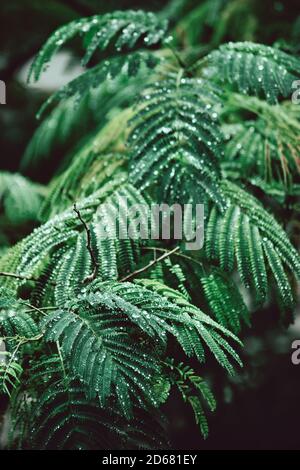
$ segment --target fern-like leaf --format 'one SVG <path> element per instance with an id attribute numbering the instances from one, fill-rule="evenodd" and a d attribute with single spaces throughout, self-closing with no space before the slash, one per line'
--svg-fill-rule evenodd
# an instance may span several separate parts
<path id="1" fill-rule="evenodd" d="M 158 181 L 159 185 L 158 195 L 163 201 L 174 202 L 203 202 L 208 198 L 213 199 L 221 208 L 225 205 L 219 186 L 220 173 L 219 162 L 222 151 L 222 137 L 216 120 L 217 116 L 213 106 L 218 100 L 216 90 L 207 83 L 199 79 L 184 78 L 179 72 L 178 76 L 173 76 L 161 82 L 157 82 L 151 89 L 146 91 L 143 97 L 143 104 L 132 120 L 133 129 L 128 141 L 131 151 L 130 159 L 131 163 L 130 178 L 134 183 L 145 188 Z"/>
<path id="2" fill-rule="evenodd" d="M 10 222 L 16 224 L 23 223 L 29 221 L 37 221 L 40 208 L 45 195 L 45 191 L 43 187 L 30 181 L 21 175 L 17 173 L 0 172 L 0 204 L 3 206 L 5 215 Z"/>
<path id="3" fill-rule="evenodd" d="M 239 272 L 245 286 L 254 290 L 258 303 L 266 300 L 268 289 L 268 283 L 265 251 L 271 246 L 281 263 L 291 270 L 298 278 L 300 274 L 300 259 L 298 253 L 289 241 L 285 233 L 272 215 L 265 211 L 258 201 L 251 195 L 232 183 L 225 181 L 221 185 L 231 205 L 223 216 L 214 208 L 211 213 L 206 234 L 206 252 L 209 258 L 221 260 L 222 267 L 231 272 L 236 259 Z M 272 269 L 276 282 L 281 279 L 287 289 L 280 289 L 283 302 L 290 306 L 293 295 L 289 284 L 283 281 L 281 264 L 274 262 Z M 279 271 L 274 271 L 276 264 Z M 230 227 L 227 221 L 231 218 Z M 231 214 L 235 214 L 234 219 Z"/>
<path id="4" fill-rule="evenodd" d="M 237 42 L 223 45 L 217 50 L 208 55 L 206 59 L 216 70 L 216 77 L 235 86 L 238 91 L 247 94 L 253 94 L 266 98 L 270 103 L 276 104 L 279 96 L 287 97 L 292 94 L 292 83 L 299 78 L 300 62 L 298 58 L 291 56 L 280 50 L 265 45 L 248 42 Z"/>
<path id="5" fill-rule="evenodd" d="M 4 351 L 0 351 L 0 394 L 6 394 L 10 396 L 13 389 L 17 388 L 20 382 L 20 375 L 22 374 L 23 370 L 21 366 L 15 359 L 14 355 L 8 352 Z"/>
<path id="6" fill-rule="evenodd" d="M 33 62 L 30 72 L 29 79 L 38 80 L 41 74 L 43 69 L 49 62 L 55 53 L 68 41 L 77 35 L 83 36 L 83 44 L 86 50 L 86 53 L 82 61 L 83 65 L 87 64 L 97 49 L 102 51 L 113 45 L 116 52 L 133 50 L 140 39 L 144 47 L 151 47 L 159 43 L 164 37 L 167 26 L 167 20 L 161 20 L 154 13 L 139 11 L 116 11 L 116 12 L 79 19 L 72 22 L 60 28 L 53 33 L 43 47 Z"/>
<path id="7" fill-rule="evenodd" d="M 190 404 L 194 413 L 196 422 L 199 426 L 205 440 L 208 436 L 208 424 L 204 410 L 203 403 L 209 407 L 210 411 L 215 411 L 216 407 L 216 401 L 207 383 L 203 378 L 196 374 L 192 368 L 182 363 L 176 364 L 173 359 L 169 359 L 166 363 L 173 373 L 171 377 L 171 382 L 176 385 L 182 396 L 185 402 Z"/>

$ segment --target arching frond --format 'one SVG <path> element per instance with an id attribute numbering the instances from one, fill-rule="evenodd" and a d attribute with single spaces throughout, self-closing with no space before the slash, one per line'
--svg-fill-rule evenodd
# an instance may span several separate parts
<path id="1" fill-rule="evenodd" d="M 248 326 L 250 323 L 249 312 L 235 283 L 221 272 L 214 270 L 211 274 L 202 276 L 201 281 L 208 304 L 212 311 L 218 323 L 232 331 L 236 334 L 240 331 L 242 322 L 245 322 Z"/>
<path id="2" fill-rule="evenodd" d="M 287 97 L 292 94 L 292 83 L 299 78 L 300 63 L 299 59 L 279 50 L 266 45 L 249 42 L 232 42 L 223 45 L 217 50 L 208 55 L 204 60 L 208 60 L 211 65 L 216 68 L 216 76 L 218 80 L 226 81 L 235 86 L 238 91 L 247 94 L 253 94 L 266 98 L 269 103 L 276 104 L 279 96 Z"/>
<path id="3" fill-rule="evenodd" d="M 201 362 L 205 359 L 203 345 L 207 346 L 216 359 L 229 373 L 233 373 L 233 368 L 228 359 L 231 357 L 240 365 L 242 365 L 238 356 L 234 350 L 229 344 L 225 338 L 231 338 L 236 341 L 238 339 L 228 330 L 213 320 L 207 315 L 203 313 L 200 309 L 188 302 L 180 292 L 153 280 L 147 279 L 135 281 L 145 286 L 149 289 L 153 290 L 170 301 L 186 315 L 190 316 L 193 320 L 192 323 L 173 325 L 177 331 L 177 340 L 180 344 L 188 357 L 195 355 Z M 196 321 L 196 328 L 193 327 L 193 321 Z M 199 339 L 202 340 L 200 344 Z"/>
<path id="4" fill-rule="evenodd" d="M 49 195 L 46 199 L 41 210 L 41 218 L 46 221 L 50 218 L 68 208 L 71 202 L 74 202 L 97 191 L 111 181 L 113 188 L 115 179 L 120 184 L 119 178 L 126 179 L 126 155 L 124 143 L 126 136 L 128 119 L 132 116 L 132 109 L 126 109 L 118 114 L 106 125 L 98 132 L 87 140 L 80 150 L 74 153 L 72 160 L 64 172 L 55 179 L 52 184 Z M 123 176 L 119 174 L 123 172 Z"/>
<path id="5" fill-rule="evenodd" d="M 20 376 L 23 370 L 20 364 L 16 360 L 13 354 L 6 351 L 0 351 L 0 394 L 6 394 L 10 396 L 12 392 L 12 390 L 16 388 L 20 382 Z"/>
<path id="6" fill-rule="evenodd" d="M 230 205 L 223 216 L 216 208 L 212 208 L 206 232 L 206 252 L 210 259 L 219 260 L 222 268 L 231 272 L 236 261 L 239 272 L 245 286 L 254 290 L 258 302 L 265 302 L 268 291 L 268 273 L 266 261 L 272 259 L 266 258 L 264 253 L 272 247 L 270 254 L 275 253 L 280 261 L 287 268 L 298 277 L 300 276 L 300 257 L 289 241 L 284 231 L 271 214 L 266 211 L 255 198 L 234 184 L 224 180 L 222 187 L 224 192 L 230 201 Z M 280 289 L 283 302 L 289 307 L 292 303 L 293 296 L 290 285 L 283 275 L 283 267 L 276 261 L 271 266 L 278 287 L 282 283 L 286 289 Z"/>
<path id="7" fill-rule="evenodd" d="M 30 72 L 29 79 L 38 80 L 44 68 L 49 62 L 55 53 L 68 41 L 77 35 L 83 36 L 83 43 L 86 53 L 82 61 L 85 66 L 87 64 L 96 50 L 102 51 L 112 45 L 117 53 L 126 50 L 126 51 L 134 49 L 140 40 L 145 48 L 154 46 L 160 42 L 164 37 L 167 26 L 167 20 L 160 20 L 158 16 L 150 12 L 130 11 L 118 11 L 102 15 L 97 15 L 90 17 L 76 20 L 60 28 L 53 33 L 43 47 L 33 62 Z"/>
<path id="8" fill-rule="evenodd" d="M 64 86 L 50 97 L 43 105 L 38 114 L 39 118 L 47 108 L 52 104 L 66 99 L 73 98 L 77 103 L 87 96 L 88 90 L 96 89 L 97 87 L 108 79 L 113 79 L 119 75 L 126 73 L 129 77 L 135 77 L 142 66 L 151 69 L 155 68 L 160 61 L 159 57 L 150 52 L 142 51 L 138 51 L 125 55 L 117 56 L 103 62 L 88 70 Z"/>
<path id="9" fill-rule="evenodd" d="M 142 286 L 128 283 L 108 282 L 102 283 L 96 282 L 88 288 L 87 293 L 82 295 L 74 302 L 48 316 L 43 323 L 47 341 L 59 341 L 64 355 L 73 373 L 85 384 L 89 398 L 99 397 L 101 406 L 105 405 L 107 399 L 114 393 L 123 412 L 128 417 L 132 415 L 132 402 L 138 401 L 143 406 L 147 405 L 158 406 L 154 384 L 160 371 L 159 353 L 166 345 L 167 335 L 173 335 L 181 345 L 181 332 L 185 341 L 185 331 L 189 330 L 191 335 L 200 339 L 207 345 L 220 363 L 232 373 L 232 367 L 226 354 L 239 361 L 238 357 L 225 339 L 219 335 L 218 331 L 226 336 L 236 339 L 233 335 L 190 304 L 177 297 L 177 302 L 171 301 L 159 294 Z M 138 349 L 131 339 L 136 334 L 140 336 L 140 342 Z"/>
<path id="10" fill-rule="evenodd" d="M 196 422 L 199 426 L 204 439 L 208 437 L 208 425 L 203 405 L 204 404 L 208 407 L 210 411 L 215 411 L 216 407 L 216 401 L 208 385 L 203 378 L 196 374 L 194 370 L 189 366 L 182 363 L 176 364 L 173 359 L 168 359 L 165 364 L 172 370 L 171 380 L 172 384 L 176 385 L 182 396 L 185 402 L 190 404 L 194 413 Z"/>
<path id="11" fill-rule="evenodd" d="M 179 74 L 157 83 L 144 94 L 142 106 L 137 112 L 132 121 L 133 129 L 129 139 L 131 167 L 130 177 L 133 182 L 146 188 L 158 180 L 160 186 L 159 195 L 164 201 L 184 203 L 189 201 L 202 202 L 208 198 L 213 199 L 221 208 L 224 201 L 219 187 L 220 170 L 219 162 L 222 151 L 222 137 L 216 120 L 217 114 L 213 107 L 217 100 L 216 90 L 203 80 L 186 78 Z"/>
<path id="12" fill-rule="evenodd" d="M 13 447 L 22 448 L 33 448 L 37 450 L 93 450 L 123 448 L 149 449 L 168 448 L 168 442 L 165 436 L 165 426 L 164 419 L 154 409 L 149 412 L 139 409 L 135 409 L 134 418 L 129 422 L 112 404 L 105 409 L 101 408 L 96 400 L 88 400 L 81 385 L 65 374 L 70 373 L 58 355 L 54 354 L 50 356 L 43 356 L 31 364 L 31 374 L 27 381 L 22 384 L 18 393 L 14 394 L 11 411 L 13 426 L 11 437 Z M 34 394 L 38 389 L 38 396 Z M 138 423 L 144 424 L 141 428 Z"/>
<path id="13" fill-rule="evenodd" d="M 44 187 L 34 183 L 17 173 L 0 172 L 0 203 L 4 210 L 6 216 L 10 222 L 15 224 L 38 220 L 38 215 L 45 193 Z"/>

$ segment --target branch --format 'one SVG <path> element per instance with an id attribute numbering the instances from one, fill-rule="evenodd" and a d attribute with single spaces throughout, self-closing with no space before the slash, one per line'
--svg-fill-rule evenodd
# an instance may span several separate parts
<path id="1" fill-rule="evenodd" d="M 4 272 L 0 272 L 0 276 L 6 277 L 10 277 L 21 280 L 32 281 L 37 282 L 38 280 L 38 279 L 31 277 L 24 276 L 15 274 L 16 273 Z"/>
<path id="2" fill-rule="evenodd" d="M 87 236 L 87 242 L 86 247 L 89 252 L 93 268 L 93 270 L 91 274 L 85 278 L 83 282 L 86 283 L 93 281 L 96 278 L 98 270 L 99 264 L 96 257 L 92 247 L 91 237 L 91 233 L 89 228 L 84 220 L 81 215 L 79 210 L 77 208 L 75 202 L 73 209 L 74 210 L 83 226 Z"/>
<path id="3" fill-rule="evenodd" d="M 13 273 L 7 272 L 0 272 L 0 277 L 9 277 L 14 278 L 20 280 L 26 281 L 39 282 L 39 279 L 32 277 L 28 276 L 24 276 Z M 56 285 L 56 283 L 52 281 L 49 281 L 50 284 L 54 286 Z"/>
<path id="4" fill-rule="evenodd" d="M 149 263 L 145 266 L 129 274 L 120 280 L 120 282 L 123 282 L 128 280 L 144 271 L 149 269 L 151 267 L 157 263 L 161 262 L 164 259 L 170 256 L 175 253 L 179 250 L 179 245 L 172 250 L 171 251 L 167 251 L 162 255 L 160 257 L 156 258 Z"/>

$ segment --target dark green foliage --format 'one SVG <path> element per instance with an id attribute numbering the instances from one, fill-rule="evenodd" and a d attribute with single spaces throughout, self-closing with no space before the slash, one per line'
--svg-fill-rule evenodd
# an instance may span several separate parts
<path id="1" fill-rule="evenodd" d="M 164 421 L 158 412 L 176 389 L 192 408 L 203 437 L 209 436 L 205 408 L 215 411 L 216 401 L 208 385 L 205 360 L 209 360 L 209 379 L 214 377 L 214 365 L 231 375 L 242 365 L 239 348 L 242 344 L 238 338 L 251 323 L 251 313 L 271 301 L 274 289 L 283 314 L 293 311 L 295 278 L 300 278 L 300 257 L 289 237 L 277 206 L 278 201 L 288 202 L 297 214 L 295 200 L 299 195 L 299 111 L 281 100 L 291 95 L 293 81 L 299 78 L 299 59 L 275 47 L 249 42 L 257 28 L 248 15 L 241 42 L 219 45 L 221 38 L 231 38 L 230 25 L 236 23 L 238 12 L 251 10 L 249 5 L 227 1 L 202 2 L 190 11 L 186 1 L 171 3 L 161 14 L 130 11 L 122 11 L 75 20 L 55 32 L 44 45 L 32 65 L 30 77 L 36 81 L 53 56 L 68 41 L 80 35 L 85 51 L 82 63 L 91 67 L 51 96 L 43 107 L 60 101 L 34 134 L 23 157 L 22 168 L 30 171 L 52 159 L 57 150 L 60 158 L 48 191 L 16 174 L 1 173 L 0 178 L 0 195 L 4 216 L 13 224 L 30 221 L 39 226 L 13 246 L 6 248 L 0 259 L 0 335 L 5 347 L 4 361 L 0 362 L 0 392 L 10 395 L 11 430 L 9 447 L 43 449 L 87 449 L 168 448 Z M 203 203 L 205 211 L 205 244 L 202 250 L 188 251 L 180 240 L 147 239 L 149 221 L 145 213 L 133 227 L 130 239 L 121 238 L 127 226 L 126 213 L 118 210 L 125 200 L 128 210 L 138 204 L 149 207 L 153 203 Z M 166 18 L 177 21 L 173 40 L 168 35 Z M 208 27 L 211 34 L 208 47 L 197 43 Z M 191 25 L 199 21 L 199 32 L 191 31 Z M 115 219 L 119 236 L 114 235 Z"/>
<path id="2" fill-rule="evenodd" d="M 84 36 L 83 43 L 86 53 L 82 61 L 83 65 L 87 64 L 97 49 L 104 50 L 112 44 L 114 49 L 117 53 L 123 50 L 131 50 L 135 48 L 140 39 L 144 47 L 150 47 L 160 42 L 163 38 L 168 24 L 165 20 L 161 21 L 152 13 L 148 13 L 141 11 L 119 11 L 111 14 L 94 16 L 89 18 L 84 18 L 70 23 L 57 30 L 48 40 L 37 56 L 31 68 L 29 79 L 38 80 L 44 68 L 50 61 L 53 56 L 61 47 L 65 43 L 78 34 Z"/>
<path id="3" fill-rule="evenodd" d="M 87 400 L 82 386 L 72 378 L 59 354 L 54 354 L 50 357 L 42 357 L 32 365 L 32 374 L 12 398 L 12 417 L 13 425 L 12 432 L 10 437 L 17 447 L 22 447 L 38 449 L 67 449 L 79 450 L 90 449 L 140 448 L 147 449 L 168 447 L 168 442 L 165 437 L 164 421 L 157 411 L 153 410 L 151 415 L 142 409 L 135 409 L 134 418 L 129 422 L 115 407 L 100 408 L 96 400 Z M 38 401 L 28 404 L 18 396 L 27 388 L 38 394 Z M 22 440 L 27 438 L 28 431 L 30 436 L 30 441 L 26 443 Z M 138 422 L 144 425 L 140 428 L 136 426 Z M 24 422 L 28 423 L 26 427 L 22 426 Z"/>
<path id="4" fill-rule="evenodd" d="M 171 380 L 178 388 L 184 400 L 192 407 L 195 417 L 196 423 L 200 426 L 201 432 L 204 438 L 208 438 L 208 425 L 203 406 L 203 402 L 207 405 L 210 411 L 214 411 L 216 407 L 216 401 L 208 385 L 203 378 L 197 375 L 192 368 L 181 363 L 177 365 L 174 364 L 174 360 L 168 360 L 167 365 L 173 372 Z"/>
<path id="5" fill-rule="evenodd" d="M 132 182 L 146 188 L 153 181 L 159 180 L 159 184 L 164 188 L 161 197 L 163 201 L 175 202 L 202 201 L 208 196 L 222 207 L 224 201 L 218 185 L 220 177 L 219 161 L 221 156 L 222 140 L 217 121 L 217 114 L 213 106 L 218 102 L 216 91 L 210 84 L 198 79 L 185 78 L 180 71 L 178 75 L 156 83 L 152 88 L 146 91 L 143 97 L 143 104 L 132 121 L 134 127 L 129 139 L 129 145 L 131 149 L 130 163 L 132 169 L 130 175 Z"/>
<path id="6" fill-rule="evenodd" d="M 40 397 L 38 405 L 31 416 L 33 437 L 30 443 L 31 448 L 46 450 L 80 450 L 123 449 L 151 449 L 168 448 L 168 443 L 164 436 L 164 429 L 160 424 L 158 419 L 140 410 L 135 410 L 134 419 L 129 422 L 113 408 L 106 410 L 100 409 L 97 402 L 87 402 L 82 388 L 77 384 L 65 386 L 60 382 L 52 384 Z"/>
<path id="7" fill-rule="evenodd" d="M 19 174 L 12 174 L 5 172 L 0 172 L 0 205 L 3 207 L 4 213 L 10 223 L 17 224 L 38 220 L 38 215 L 45 193 L 43 187 L 28 180 Z"/>
<path id="8" fill-rule="evenodd" d="M 69 98 L 74 98 L 77 104 L 82 98 L 87 96 L 88 90 L 92 90 L 108 79 L 113 79 L 122 74 L 127 73 L 129 77 L 135 77 L 137 74 L 142 64 L 151 69 L 152 69 L 159 63 L 159 59 L 151 53 L 138 51 L 124 56 L 119 56 L 103 62 L 93 68 L 88 70 L 55 93 L 45 102 L 38 114 L 38 118 L 51 103 Z"/>
<path id="9" fill-rule="evenodd" d="M 22 372 L 22 368 L 18 362 L 17 363 L 14 356 L 15 355 L 0 351 L 0 394 L 4 393 L 10 396 L 12 389 L 17 388 L 20 383 L 20 379 L 19 378 Z"/>
<path id="10" fill-rule="evenodd" d="M 224 180 L 222 188 L 230 204 L 224 215 L 219 213 L 216 207 L 212 209 L 207 227 L 206 244 L 206 252 L 208 257 L 219 260 L 221 267 L 227 271 L 232 271 L 236 261 L 238 270 L 245 287 L 253 288 L 257 302 L 262 302 L 266 300 L 268 285 L 266 261 L 270 262 L 271 270 L 278 285 L 285 286 L 280 292 L 283 301 L 288 306 L 293 303 L 291 288 L 284 271 L 282 263 L 299 277 L 300 273 L 300 262 L 298 253 L 288 241 L 285 232 L 275 220 L 260 204 L 255 198 L 234 184 Z M 271 247 L 273 256 L 267 255 Z"/>
<path id="11" fill-rule="evenodd" d="M 210 274 L 202 277 L 201 282 L 203 286 L 205 296 L 210 307 L 217 321 L 232 331 L 236 334 L 241 330 L 241 322 L 243 321 L 248 325 L 250 324 L 249 313 L 247 308 L 239 291 L 234 283 L 220 271 L 215 270 Z"/>
<path id="12" fill-rule="evenodd" d="M 292 83 L 299 78 L 300 64 L 300 60 L 281 51 L 261 44 L 256 44 L 248 42 L 243 42 L 239 43 L 231 43 L 223 45 L 217 50 L 208 55 L 207 59 L 216 69 L 216 76 L 222 80 L 227 81 L 235 86 L 239 92 L 246 94 L 253 94 L 266 98 L 269 103 L 276 104 L 279 96 L 287 97 L 292 94 Z"/>

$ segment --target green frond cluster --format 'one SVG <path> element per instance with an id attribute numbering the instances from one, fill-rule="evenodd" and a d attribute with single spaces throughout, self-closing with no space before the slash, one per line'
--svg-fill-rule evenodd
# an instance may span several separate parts
<path id="1" fill-rule="evenodd" d="M 55 53 L 68 41 L 77 35 L 83 36 L 83 44 L 86 52 L 82 62 L 84 66 L 89 62 L 93 54 L 98 50 L 102 51 L 113 45 L 115 52 L 128 51 L 134 49 L 141 40 L 142 46 L 146 48 L 152 47 L 162 41 L 166 32 L 167 24 L 167 20 L 160 20 L 157 16 L 150 12 L 138 11 L 120 11 L 103 15 L 98 15 L 73 21 L 57 30 L 47 41 L 33 62 L 30 72 L 29 79 L 38 80 L 43 70 L 47 65 Z"/>
<path id="2" fill-rule="evenodd" d="M 235 283 L 220 271 L 214 270 L 211 274 L 202 276 L 201 281 L 203 288 L 205 297 L 217 321 L 222 325 L 237 334 L 240 332 L 242 322 L 245 322 L 249 327 L 250 323 L 250 318 L 248 309 Z"/>
<path id="3" fill-rule="evenodd" d="M 33 295 L 35 300 L 43 301 L 46 297 L 50 303 L 53 299 L 53 294 L 57 305 L 63 304 L 67 300 L 72 299 L 74 295 L 80 291 L 86 279 L 93 271 L 92 261 L 87 248 L 87 234 L 73 206 L 61 214 L 56 216 L 48 222 L 35 230 L 19 244 L 19 250 L 11 250 L 0 262 L 0 269 L 12 264 L 18 266 L 17 273 L 26 278 L 37 277 L 37 282 Z M 148 200 L 143 197 L 140 192 L 130 185 L 118 187 L 116 179 L 114 187 L 109 183 L 92 195 L 84 199 L 76 205 L 83 219 L 88 225 L 91 236 L 91 244 L 99 268 L 97 274 L 102 280 L 117 279 L 135 268 L 140 256 L 141 242 L 137 234 L 135 238 L 127 239 L 121 239 L 117 236 L 122 230 L 122 220 L 118 219 L 117 225 L 114 223 L 119 207 L 119 199 L 126 199 L 128 210 L 135 204 L 140 203 L 147 204 Z M 10 279 L 10 285 L 16 285 L 16 279 Z M 50 288 L 52 297 L 46 295 Z M 124 208 L 123 217 L 128 215 Z M 102 228 L 106 226 L 107 232 Z M 145 219 L 145 224 L 149 223 Z"/>
<path id="4" fill-rule="evenodd" d="M 31 67 L 28 79 L 38 80 L 42 72 L 47 66 L 56 52 L 68 41 L 78 35 L 83 36 L 83 45 L 86 50 L 82 63 L 85 67 L 97 50 L 102 52 L 109 47 L 114 49 L 115 56 L 88 70 L 49 98 L 40 111 L 40 115 L 52 102 L 74 97 L 78 100 L 90 90 L 96 87 L 108 78 L 112 79 L 125 72 L 130 76 L 136 76 L 142 63 L 150 68 L 154 68 L 158 62 L 158 58 L 151 52 L 141 51 L 131 52 L 138 47 L 152 48 L 160 43 L 164 38 L 167 26 L 167 20 L 161 20 L 154 14 L 141 11 L 119 11 L 111 14 L 101 15 L 76 20 L 60 28 L 50 37 L 36 57 Z"/>
<path id="5" fill-rule="evenodd" d="M 87 91 L 95 89 L 100 84 L 104 82 L 108 79 L 114 80 L 118 75 L 126 73 L 129 77 L 135 77 L 138 73 L 140 68 L 144 66 L 150 69 L 154 69 L 161 60 L 154 53 L 146 51 L 137 51 L 128 54 L 114 57 L 109 60 L 104 61 L 92 68 L 88 70 L 81 75 L 70 82 L 55 93 L 45 102 L 38 113 L 38 117 L 41 117 L 45 110 L 53 103 L 67 99 L 73 98 L 77 104 L 83 98 L 87 96 Z"/>
<path id="6" fill-rule="evenodd" d="M 21 366 L 15 359 L 13 355 L 8 352 L 4 351 L 0 351 L 0 395 L 4 393 L 10 396 L 12 390 L 16 388 L 20 383 L 20 376 L 23 370 Z"/>
<path id="7" fill-rule="evenodd" d="M 58 354 L 54 354 L 50 357 L 43 356 L 32 364 L 32 374 L 12 398 L 12 418 L 13 426 L 10 437 L 13 448 L 33 448 L 37 450 L 86 450 L 112 449 L 121 448 L 154 449 L 167 448 L 169 444 L 165 436 L 165 422 L 157 411 L 153 410 L 151 414 L 141 409 L 135 409 L 134 418 L 129 422 L 118 409 L 110 406 L 103 410 L 95 400 L 87 400 L 84 389 L 81 384 L 70 376 L 68 370 Z M 31 403 L 27 403 L 19 397 L 27 388 L 39 393 Z M 141 429 L 136 425 L 143 422 Z M 28 423 L 24 428 L 24 421 Z"/>
<path id="8" fill-rule="evenodd" d="M 168 359 L 166 363 L 167 367 L 169 367 L 173 373 L 171 379 L 172 383 L 177 386 L 185 402 L 189 403 L 193 410 L 196 422 L 199 426 L 204 439 L 208 437 L 208 425 L 203 405 L 203 401 L 210 411 L 215 411 L 216 407 L 216 401 L 207 383 L 203 378 L 196 374 L 194 370 L 189 366 L 182 364 L 184 363 L 175 364 L 173 359 Z"/>
<path id="9" fill-rule="evenodd" d="M 43 325 L 46 341 L 60 341 L 63 354 L 70 360 L 73 373 L 86 384 L 88 396 L 92 399 L 97 394 L 102 407 L 114 390 L 121 409 L 128 418 L 132 413 L 132 399 L 137 400 L 140 404 L 151 402 L 152 406 L 158 405 L 153 384 L 160 371 L 159 354 L 166 347 L 168 335 L 173 335 L 183 348 L 188 356 L 197 355 L 199 360 L 204 361 L 204 350 L 200 342 L 200 338 L 211 351 L 219 362 L 232 373 L 233 369 L 227 357 L 231 356 L 239 362 L 238 358 L 228 343 L 220 334 L 236 339 L 233 335 L 183 299 L 177 296 L 176 301 L 172 302 L 158 293 L 157 289 L 168 289 L 164 286 L 151 283 L 145 280 L 142 285 L 154 287 L 154 292 L 138 284 L 112 282 L 96 283 L 88 288 L 87 293 L 79 296 L 79 300 L 47 317 Z M 130 339 L 132 335 L 140 338 L 138 348 Z M 146 346 L 153 350 L 151 357 L 147 351 Z M 199 345 L 194 349 L 194 343 Z M 201 348 L 201 358 L 198 353 Z M 130 391 L 134 391 L 133 396 Z"/>
<path id="10" fill-rule="evenodd" d="M 234 371 L 233 367 L 227 358 L 232 358 L 241 366 L 242 364 L 239 357 L 234 350 L 223 336 L 238 341 L 237 337 L 221 325 L 216 322 L 194 305 L 188 302 L 180 292 L 156 281 L 145 279 L 137 282 L 166 298 L 177 306 L 178 311 L 182 311 L 187 320 L 187 324 L 183 324 L 175 325 L 177 333 L 177 339 L 188 357 L 196 356 L 201 363 L 205 357 L 204 348 L 199 339 L 208 347 L 218 362 L 232 374 Z"/>
<path id="11" fill-rule="evenodd" d="M 158 419 L 139 409 L 135 410 L 134 418 L 129 422 L 113 408 L 106 410 L 100 409 L 97 402 L 87 402 L 81 386 L 77 384 L 71 384 L 66 387 L 63 383 L 52 384 L 40 397 L 38 405 L 34 408 L 31 416 L 32 426 L 30 430 L 33 435 L 31 442 L 31 448 L 46 450 L 73 450 L 126 449 L 153 449 L 168 448 L 168 443 L 164 436 L 164 428 Z"/>
<path id="12" fill-rule="evenodd" d="M 134 183 L 146 188 L 153 182 L 158 180 L 163 192 L 160 196 L 164 201 L 175 202 L 202 201 L 207 197 L 215 201 L 221 207 L 224 202 L 219 186 L 220 172 L 219 163 L 222 152 L 222 138 L 217 120 L 218 117 L 214 106 L 218 101 L 217 90 L 208 83 L 200 79 L 187 78 L 180 73 L 170 77 L 166 80 L 157 82 L 143 95 L 141 106 L 132 120 L 133 129 L 129 137 L 128 142 L 130 149 L 130 178 Z"/>
<path id="13" fill-rule="evenodd" d="M 9 222 L 13 224 L 20 224 L 26 222 L 30 222 L 37 221 L 40 208 L 45 195 L 45 192 L 43 187 L 30 181 L 20 174 L 16 173 L 0 172 L 0 206 Z"/>
<path id="14" fill-rule="evenodd" d="M 300 63 L 299 59 L 288 54 L 280 50 L 265 45 L 248 42 L 238 42 L 221 45 L 219 49 L 214 51 L 205 58 L 216 70 L 215 74 L 218 79 L 231 84 L 241 93 L 260 96 L 266 98 L 269 103 L 276 104 L 279 97 L 287 97 L 292 95 L 292 83 L 299 78 Z"/>
<path id="15" fill-rule="evenodd" d="M 238 167 L 240 172 L 246 172 L 246 175 L 256 174 L 266 181 L 280 181 L 286 185 L 291 184 L 294 174 L 300 174 L 300 167 L 298 155 L 300 150 L 299 143 L 292 133 L 291 138 L 287 139 L 287 133 L 283 134 L 277 126 L 263 119 L 259 119 L 255 121 L 246 122 L 238 126 L 232 138 L 226 146 L 224 168 L 229 171 Z"/>
<path id="16" fill-rule="evenodd" d="M 1 307 L 0 318 L 0 332 L 1 336 L 5 337 L 8 345 L 10 344 L 9 339 L 18 339 L 23 340 L 29 339 L 38 335 L 39 334 L 39 330 L 36 322 L 24 306 L 22 310 L 15 305 L 15 309 L 10 309 Z"/>
<path id="17" fill-rule="evenodd" d="M 267 299 L 268 287 L 268 264 L 276 282 L 283 303 L 290 307 L 293 303 L 293 297 L 292 288 L 284 269 L 288 269 L 299 278 L 300 274 L 300 259 L 299 255 L 288 239 L 284 231 L 271 214 L 267 212 L 255 198 L 233 183 L 223 180 L 222 187 L 224 192 L 231 204 L 223 215 L 216 208 L 212 209 L 207 227 L 206 238 L 206 252 L 208 257 L 219 261 L 221 268 L 227 271 L 232 271 L 236 263 L 240 275 L 245 287 L 253 289 L 257 302 L 263 302 Z"/>
<path id="18" fill-rule="evenodd" d="M 32 224 L 22 239 L 0 235 L 0 335 L 5 351 L 0 360 L 0 392 L 10 395 L 11 430 L 9 447 L 43 449 L 155 449 L 168 447 L 164 420 L 159 411 L 176 389 L 191 407 L 204 439 L 208 436 L 206 410 L 215 411 L 216 401 L 208 383 L 216 383 L 214 374 L 233 374 L 242 364 L 239 351 L 244 330 L 252 324 L 250 312 L 262 309 L 275 299 L 283 313 L 293 310 L 295 278 L 300 278 L 300 257 L 291 232 L 291 242 L 277 206 L 282 202 L 296 215 L 299 196 L 299 147 L 300 113 L 293 105 L 281 101 L 292 94 L 292 81 L 299 79 L 299 60 L 277 48 L 246 41 L 225 44 L 213 49 L 230 30 L 230 26 L 249 5 L 219 0 L 201 2 L 192 13 L 199 22 L 199 30 L 184 34 L 193 22 L 181 0 L 168 6 L 160 15 L 138 11 L 122 11 L 76 20 L 58 29 L 48 40 L 32 64 L 30 79 L 37 80 L 56 52 L 70 40 L 80 35 L 85 53 L 82 62 L 93 66 L 48 98 L 41 111 L 58 100 L 32 138 L 23 157 L 21 168 L 31 175 L 48 159 L 55 168 L 47 190 L 17 174 L 0 173 L 0 200 L 3 217 L 13 227 L 22 222 Z M 204 204 L 204 249 L 189 252 L 183 240 L 149 235 L 160 232 L 148 212 L 151 204 Z M 166 18 L 177 19 L 183 28 L 174 28 L 174 40 L 168 36 Z M 212 32 L 208 47 L 191 47 L 208 31 Z M 243 37 L 249 40 L 255 28 L 248 17 Z M 212 365 L 206 381 L 205 359 Z M 200 226 L 194 215 L 190 225 Z"/>

